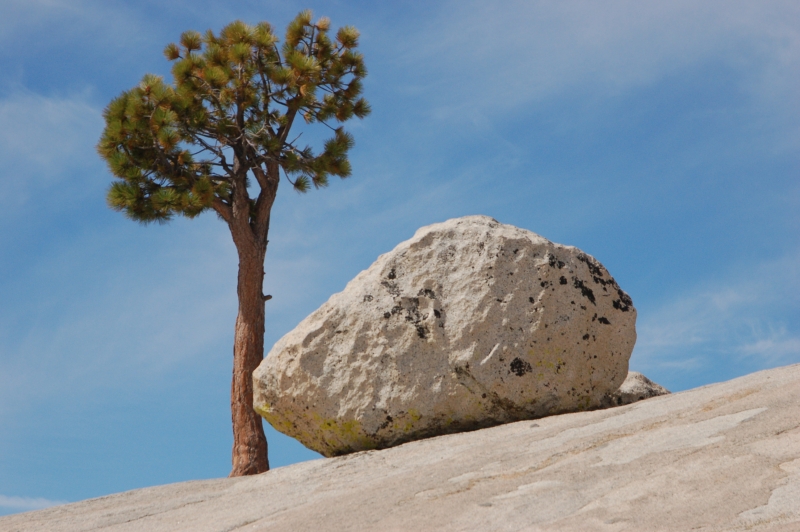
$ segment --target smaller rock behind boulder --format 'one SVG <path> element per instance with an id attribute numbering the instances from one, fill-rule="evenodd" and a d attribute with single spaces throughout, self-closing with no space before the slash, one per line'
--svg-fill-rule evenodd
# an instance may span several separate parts
<path id="1" fill-rule="evenodd" d="M 642 374 L 634 371 L 630 371 L 625 380 L 619 389 L 603 398 L 601 408 L 607 408 L 625 405 L 649 398 L 672 393 L 670 391 L 649 379 Z"/>

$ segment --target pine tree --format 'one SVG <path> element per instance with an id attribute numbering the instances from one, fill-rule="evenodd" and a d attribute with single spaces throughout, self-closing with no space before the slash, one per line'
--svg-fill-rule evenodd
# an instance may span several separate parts
<path id="1" fill-rule="evenodd" d="M 371 112 L 368 103 L 360 96 L 366 71 L 362 56 L 357 50 L 359 33 L 354 27 L 341 27 L 333 38 L 329 37 L 330 19 L 322 18 L 313 24 L 311 11 L 303 11 L 288 26 L 282 46 L 266 21 L 253 26 L 235 20 L 218 33 L 183 32 L 179 44 L 169 44 L 163 52 L 172 65 L 173 84 L 165 83 L 162 77 L 146 74 L 140 84 L 111 101 L 104 113 L 106 125 L 97 149 L 115 177 L 107 196 L 110 207 L 137 221 L 164 223 L 177 214 L 191 218 L 211 209 L 228 225 L 238 253 L 238 314 L 235 325 L 231 402 L 234 439 L 231 477 L 268 471 L 267 444 L 260 418 L 252 409 L 252 373 L 264 356 L 265 302 L 272 297 L 263 293 L 264 261 L 267 248 L 271 212 L 282 173 L 297 192 L 328 186 L 329 176 L 349 177 L 351 170 L 347 155 L 354 138 L 339 125 L 354 117 L 363 118 Z M 332 133 L 317 153 L 308 145 L 300 147 L 290 133 L 298 119 L 330 128 Z M 257 185 L 255 198 L 248 189 L 253 182 Z"/>

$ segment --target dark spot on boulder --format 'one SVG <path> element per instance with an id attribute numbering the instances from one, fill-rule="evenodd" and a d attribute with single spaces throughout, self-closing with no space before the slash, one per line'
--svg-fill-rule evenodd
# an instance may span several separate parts
<path id="1" fill-rule="evenodd" d="M 598 263 L 594 259 L 583 253 L 580 253 L 577 257 L 578 260 L 586 264 L 591 274 L 596 277 L 603 277 L 603 272 L 601 268 Z"/>
<path id="2" fill-rule="evenodd" d="M 385 287 L 390 294 L 394 296 L 399 296 L 400 292 L 395 283 L 387 281 L 383 281 L 382 280 L 381 285 Z"/>
<path id="3" fill-rule="evenodd" d="M 610 322 L 607 318 L 603 317 L 599 317 L 601 318 L 598 318 L 599 323 L 606 324 L 610 324 Z"/>
<path id="4" fill-rule="evenodd" d="M 533 297 L 529 297 L 529 301 L 530 303 L 534 303 L 535 301 Z"/>
<path id="5" fill-rule="evenodd" d="M 584 340 L 588 340 L 590 336 L 588 333 L 586 334 L 581 338 Z"/>
<path id="6" fill-rule="evenodd" d="M 562 285 L 566 285 L 568 281 L 567 280 L 564 276 L 561 276 L 559 280 L 560 284 Z"/>
<path id="7" fill-rule="evenodd" d="M 385 312 L 383 316 L 387 319 L 391 317 L 391 313 L 389 312 Z"/>
<path id="8" fill-rule="evenodd" d="M 441 312 L 439 310 L 435 309 L 433 311 L 436 318 L 440 318 L 441 316 Z"/>
<path id="9" fill-rule="evenodd" d="M 422 289 L 418 292 L 418 296 L 421 296 L 426 297 L 430 299 L 436 299 L 435 293 L 433 290 L 429 289 Z"/>
<path id="10" fill-rule="evenodd" d="M 584 284 L 582 280 L 580 280 L 576 277 L 573 277 L 574 287 L 579 289 L 584 297 L 588 298 L 592 304 L 596 305 L 595 298 L 593 291 Z"/>
<path id="11" fill-rule="evenodd" d="M 393 420 L 393 419 L 389 414 L 388 416 L 387 414 L 386 419 L 379 427 L 379 431 L 380 429 L 384 429 L 389 426 L 389 425 Z"/>
<path id="12" fill-rule="evenodd" d="M 548 282 L 546 281 L 542 281 L 540 284 L 541 287 L 546 287 L 548 284 Z"/>
<path id="13" fill-rule="evenodd" d="M 392 268 L 387 276 L 388 279 L 392 280 L 396 278 L 396 272 L 395 268 Z"/>
<path id="14" fill-rule="evenodd" d="M 510 371 L 520 377 L 532 371 L 532 366 L 528 362 L 524 361 L 517 357 L 518 358 L 514 358 L 510 364 Z"/>
<path id="15" fill-rule="evenodd" d="M 550 267 L 556 267 L 559 269 L 563 268 L 565 265 L 565 263 L 554 256 L 550 254 L 548 261 Z"/>
<path id="16" fill-rule="evenodd" d="M 423 326 L 419 324 L 416 324 L 415 326 L 418 336 L 422 339 L 426 339 L 428 331 L 427 327 Z"/>
<path id="17" fill-rule="evenodd" d="M 363 302 L 369 302 L 373 300 L 373 296 L 371 295 L 365 295 L 363 299 Z"/>
<path id="18" fill-rule="evenodd" d="M 617 304 L 619 304 L 619 309 L 623 311 L 628 311 L 629 307 L 633 305 L 631 298 L 623 291 L 617 287 L 617 293 L 619 300 L 614 302 L 614 307 L 618 309 Z"/>
<path id="19" fill-rule="evenodd" d="M 483 398 L 485 399 L 487 396 L 484 392 L 482 395 L 482 399 Z"/>
<path id="20" fill-rule="evenodd" d="M 612 303 L 614 308 L 623 312 L 627 312 L 629 311 L 629 307 L 626 303 L 625 305 L 621 300 L 614 300 Z"/>

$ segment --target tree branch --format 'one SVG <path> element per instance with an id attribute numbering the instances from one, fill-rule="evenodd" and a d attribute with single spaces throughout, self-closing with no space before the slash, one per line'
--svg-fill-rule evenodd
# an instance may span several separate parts
<path id="1" fill-rule="evenodd" d="M 288 133 L 292 126 L 297 113 L 298 109 L 292 109 L 287 103 L 286 124 L 280 127 L 277 135 L 281 142 L 281 144 L 285 143 Z"/>
<path id="2" fill-rule="evenodd" d="M 215 197 L 212 203 L 212 207 L 219 215 L 224 220 L 229 224 L 231 223 L 233 215 L 230 206 L 226 204 L 219 198 Z"/>
<path id="3" fill-rule="evenodd" d="M 258 172 L 262 174 L 265 183 L 260 192 L 255 207 L 255 216 L 253 222 L 255 235 L 258 240 L 265 242 L 268 234 L 271 209 L 276 197 L 280 178 L 279 174 L 280 170 L 279 164 L 275 161 L 267 163 L 267 171 L 265 172 L 259 167 Z"/>
<path id="4" fill-rule="evenodd" d="M 268 188 L 269 186 L 268 180 L 267 176 L 263 170 L 258 164 L 251 169 L 262 191 Z M 258 198 L 260 199 L 261 194 Z"/>

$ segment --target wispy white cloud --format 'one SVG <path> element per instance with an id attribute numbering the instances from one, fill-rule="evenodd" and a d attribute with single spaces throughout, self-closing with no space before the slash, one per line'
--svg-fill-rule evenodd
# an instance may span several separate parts
<path id="1" fill-rule="evenodd" d="M 85 39 L 89 34 L 94 42 L 103 41 L 106 47 L 124 48 L 126 44 L 147 41 L 148 25 L 140 23 L 140 18 L 135 11 L 121 2 L 108 2 L 93 0 L 4 0 L 0 6 L 0 41 L 6 47 L 11 41 L 17 44 L 24 43 L 29 48 L 46 48 L 55 44 L 50 39 L 57 34 L 61 42 L 68 42 L 74 39 Z"/>
<path id="2" fill-rule="evenodd" d="M 4 210 L 20 206 L 28 201 L 32 195 L 63 180 L 76 172 L 78 182 L 69 187 L 71 194 L 79 193 L 87 179 L 102 166 L 93 150 L 102 129 L 101 110 L 88 102 L 84 95 L 70 97 L 48 96 L 20 90 L 0 100 L 0 160 L 4 161 L 0 173 L 4 188 L 0 203 Z"/>
<path id="3" fill-rule="evenodd" d="M 704 284 L 682 294 L 654 309 L 642 309 L 637 327 L 639 335 L 633 359 L 642 366 L 681 369 L 697 368 L 712 361 L 717 364 L 744 358 L 754 359 L 758 366 L 772 366 L 800 361 L 800 331 L 795 323 L 800 302 L 800 252 L 793 252 L 779 259 L 753 264 L 725 274 L 720 279 L 708 279 Z"/>
<path id="4" fill-rule="evenodd" d="M 787 330 L 784 325 L 775 330 L 771 330 L 765 333 L 755 333 L 756 340 L 750 343 L 743 345 L 739 348 L 739 352 L 745 355 L 753 356 L 772 361 L 779 361 L 787 359 L 791 359 L 800 360 L 800 336 L 794 336 Z"/>
<path id="5" fill-rule="evenodd" d="M 41 498 L 35 498 L 11 496 L 0 495 L 0 508 L 9 509 L 21 512 L 42 509 L 63 504 L 67 504 L 68 501 L 52 500 Z"/>
<path id="6" fill-rule="evenodd" d="M 557 2 L 531 2 L 512 0 L 497 5 L 475 1 L 447 3 L 429 23 L 406 40 L 402 55 L 408 68 L 422 70 L 410 90 L 438 95 L 438 117 L 473 116 L 477 113 L 493 115 L 577 89 L 591 97 L 606 97 L 651 84 L 687 68 L 701 68 L 710 62 L 720 62 L 749 73 L 742 81 L 744 88 L 784 114 L 789 110 L 796 116 L 800 107 L 792 95 L 800 85 L 800 5 L 790 0 L 778 0 L 755 3 L 740 1 L 710 1 L 700 3 L 688 0 L 643 3 L 630 0 Z"/>
<path id="7" fill-rule="evenodd" d="M 94 57 L 106 55 L 114 63 L 142 60 L 142 51 L 147 49 L 149 58 L 161 61 L 160 51 L 167 42 L 177 40 L 181 32 L 190 29 L 202 31 L 210 27 L 217 28 L 237 18 L 253 22 L 264 19 L 265 15 L 279 26 L 307 6 L 303 3 L 295 6 L 273 0 L 242 0 L 233 4 L 209 0 L 177 0 L 159 3 L 118 0 L 4 0 L 0 5 L 0 43 L 7 47 L 12 43 L 27 52 L 46 52 L 57 47 L 90 48 Z"/>
<path id="8" fill-rule="evenodd" d="M 45 177 L 86 155 L 85 141 L 87 136 L 93 139 L 98 135 L 102 126 L 101 109 L 90 104 L 84 96 L 66 97 L 49 97 L 29 92 L 20 91 L 0 100 L 0 140 L 2 144 L 4 159 L 12 162 L 17 161 L 14 166 L 32 165 L 35 172 L 46 171 Z M 88 150 L 91 154 L 94 143 L 90 141 Z"/>

